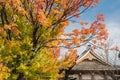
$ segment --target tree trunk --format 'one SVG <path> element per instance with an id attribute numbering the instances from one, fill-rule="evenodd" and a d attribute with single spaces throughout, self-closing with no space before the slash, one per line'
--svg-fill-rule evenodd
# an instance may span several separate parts
<path id="1" fill-rule="evenodd" d="M 66 69 L 65 74 L 64 80 L 68 80 L 68 69 L 67 71 Z"/>
<path id="2" fill-rule="evenodd" d="M 24 76 L 24 74 L 22 73 L 20 73 L 17 78 L 17 80 L 27 80 L 23 78 Z"/>

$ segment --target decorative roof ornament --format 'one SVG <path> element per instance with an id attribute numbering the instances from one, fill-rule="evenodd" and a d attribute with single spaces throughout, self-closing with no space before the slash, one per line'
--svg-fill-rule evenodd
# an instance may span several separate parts
<path id="1" fill-rule="evenodd" d="M 92 47 L 90 44 L 88 45 L 87 46 L 86 50 L 93 48 Z"/>

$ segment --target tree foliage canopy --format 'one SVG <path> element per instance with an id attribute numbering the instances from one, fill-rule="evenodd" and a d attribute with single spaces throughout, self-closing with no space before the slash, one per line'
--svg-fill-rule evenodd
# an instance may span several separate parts
<path id="1" fill-rule="evenodd" d="M 71 18 L 79 18 L 83 12 L 89 8 L 89 7 L 93 7 L 100 1 L 98 0 L 0 0 L 0 80 L 4 79 L 13 80 L 21 80 L 25 79 L 32 80 L 42 80 L 46 79 L 55 80 L 62 76 L 64 72 L 59 73 L 61 69 L 67 69 L 73 65 L 74 64 L 77 57 L 77 51 L 73 49 L 76 47 L 80 47 L 82 45 L 87 43 L 92 40 L 95 44 L 98 41 L 102 41 L 107 39 L 108 34 L 104 24 L 101 22 L 105 19 L 104 18 L 103 14 L 98 14 L 97 19 L 93 22 L 89 28 L 87 28 L 83 27 L 88 23 L 86 22 L 82 22 L 81 25 L 83 26 L 81 30 L 76 29 L 72 31 L 74 32 L 68 33 L 64 33 L 64 31 L 65 27 L 69 25 L 70 22 L 69 22 Z M 59 60 L 60 52 L 60 47 L 68 48 L 68 51 L 63 58 Z M 63 36 L 65 37 L 60 37 Z"/>

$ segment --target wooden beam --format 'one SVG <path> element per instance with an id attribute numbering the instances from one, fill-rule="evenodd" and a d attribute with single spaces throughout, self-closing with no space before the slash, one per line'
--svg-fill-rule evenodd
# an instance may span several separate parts
<path id="1" fill-rule="evenodd" d="M 91 75 L 91 80 L 95 80 L 95 73 L 93 71 Z"/>
<path id="2" fill-rule="evenodd" d="M 82 73 L 79 73 L 78 76 L 79 76 L 79 80 L 82 80 Z"/>
<path id="3" fill-rule="evenodd" d="M 104 80 L 108 80 L 108 76 L 106 71 L 105 70 Z"/>

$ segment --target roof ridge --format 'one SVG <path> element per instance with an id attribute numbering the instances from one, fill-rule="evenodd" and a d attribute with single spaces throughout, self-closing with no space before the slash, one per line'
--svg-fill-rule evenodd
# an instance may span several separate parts
<path id="1" fill-rule="evenodd" d="M 88 48 L 84 51 L 82 53 L 78 58 L 76 61 L 76 63 L 79 63 L 80 59 L 86 54 L 89 52 L 87 51 L 90 51 L 92 55 L 96 57 L 97 58 L 99 59 L 97 60 L 104 62 L 104 64 L 106 64 L 110 66 L 112 66 L 112 64 L 111 63 L 106 61 L 106 60 L 102 58 L 94 52 L 94 50 L 90 47 Z"/>

